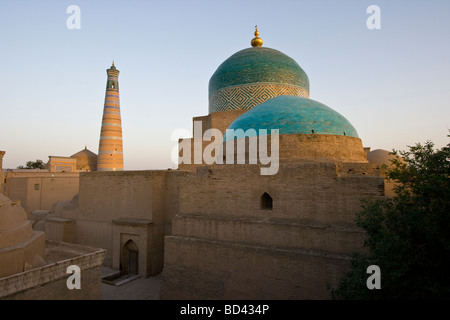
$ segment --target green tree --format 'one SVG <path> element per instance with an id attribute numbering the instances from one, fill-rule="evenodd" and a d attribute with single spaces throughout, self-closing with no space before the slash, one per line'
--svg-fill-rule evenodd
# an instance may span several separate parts
<path id="1" fill-rule="evenodd" d="M 26 166 L 22 166 L 22 165 L 17 167 L 17 169 L 45 169 L 45 165 L 43 161 L 41 160 L 38 160 L 34 161 L 28 161 L 26 162 Z"/>
<path id="2" fill-rule="evenodd" d="M 365 229 L 367 234 L 365 245 L 368 249 L 369 254 L 354 253 L 351 260 L 351 270 L 341 278 L 336 288 L 330 289 L 333 299 L 410 299 L 450 299 L 450 144 L 438 150 L 434 150 L 434 144 L 429 141 L 424 145 L 409 146 L 409 151 L 393 151 L 392 153 L 401 157 L 391 160 L 392 166 L 387 169 L 387 178 L 396 181 L 394 198 L 363 202 L 363 210 L 356 216 L 356 224 Z M 366 272 L 369 265 L 378 265 L 381 271 L 381 289 L 368 289 L 366 283 L 369 276 Z"/>

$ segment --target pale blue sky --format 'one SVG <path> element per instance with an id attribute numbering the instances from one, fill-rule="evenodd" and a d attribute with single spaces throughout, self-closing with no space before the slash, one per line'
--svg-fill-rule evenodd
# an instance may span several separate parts
<path id="1" fill-rule="evenodd" d="M 18 1 L 0 0 L 0 150 L 5 150 L 4 168 L 14 168 L 30 160 L 41 159 L 48 162 L 48 155 L 70 156 L 86 146 L 97 154 L 106 82 L 106 72 L 113 58 L 119 71 L 125 170 L 162 169 L 172 167 L 170 153 L 176 142 L 171 140 L 171 133 L 178 128 L 192 129 L 192 117 L 208 114 L 208 81 L 218 66 L 236 51 L 249 47 L 256 23 L 265 46 L 279 50 L 296 60 L 309 76 L 311 98 L 327 105 L 342 114 L 354 125 L 364 145 L 376 149 L 404 149 L 417 142 L 434 141 L 439 148 L 448 143 L 447 133 L 450 126 L 450 1 L 302 1 L 298 0 L 246 1 L 93 1 Z M 66 27 L 67 7 L 73 3 L 81 8 L 81 30 L 70 30 Z M 376 3 L 381 9 L 381 30 L 370 30 L 366 27 L 367 7 Z"/>

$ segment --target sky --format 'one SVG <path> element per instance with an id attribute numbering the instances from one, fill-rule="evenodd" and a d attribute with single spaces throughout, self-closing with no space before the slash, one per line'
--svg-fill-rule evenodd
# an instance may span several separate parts
<path id="1" fill-rule="evenodd" d="M 208 115 L 208 82 L 217 67 L 235 52 L 249 47 L 256 24 L 264 42 L 263 46 L 279 50 L 295 60 L 308 75 L 310 83 L 310 97 L 338 111 L 352 123 L 366 148 L 407 150 L 408 146 L 432 140 L 438 149 L 449 143 L 450 109 L 450 0 L 377 1 L 350 0 L 336 1 L 265 0 L 141 1 L 65 0 L 43 1 L 0 0 L 0 149 L 5 151 L 3 168 L 15 168 L 31 160 L 40 159 L 47 163 L 49 156 L 70 156 L 86 147 L 97 154 L 107 78 L 106 71 L 114 60 L 119 74 L 125 170 L 141 170 L 176 168 L 171 159 L 171 150 L 177 146 L 171 135 L 178 129 L 192 130 L 192 117 Z M 373 13 L 366 10 L 371 4 L 380 7 L 380 29 L 369 29 L 366 23 Z M 73 13 L 66 10 L 71 4 L 80 7 L 80 29 L 68 29 L 67 22 Z"/>

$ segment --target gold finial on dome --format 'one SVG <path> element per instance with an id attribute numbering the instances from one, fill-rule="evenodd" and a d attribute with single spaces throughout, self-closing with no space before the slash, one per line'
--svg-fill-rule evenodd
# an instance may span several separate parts
<path id="1" fill-rule="evenodd" d="M 255 33 L 254 31 L 255 38 L 252 39 L 251 42 L 252 47 L 261 47 L 263 43 L 263 41 L 259 36 L 259 32 L 256 24 L 255 29 Z"/>
<path id="2" fill-rule="evenodd" d="M 112 62 L 112 66 L 116 66 L 114 64 L 114 59 Z"/>

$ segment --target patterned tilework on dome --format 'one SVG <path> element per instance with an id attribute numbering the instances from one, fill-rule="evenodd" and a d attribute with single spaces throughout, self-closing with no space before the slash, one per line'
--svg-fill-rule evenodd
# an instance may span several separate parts
<path id="1" fill-rule="evenodd" d="M 241 129 L 245 131 L 249 129 L 255 129 L 258 136 L 259 129 L 267 129 L 269 135 L 271 129 L 279 129 L 279 134 L 316 134 L 343 135 L 358 138 L 358 133 L 348 120 L 336 111 L 321 103 L 311 99 L 293 96 L 280 96 L 271 99 L 260 105 L 259 105 L 248 111 L 232 122 L 228 129 Z M 228 141 L 232 137 L 225 134 L 224 140 Z M 243 137 L 243 134 L 237 134 L 238 138 Z"/>
<path id="2" fill-rule="evenodd" d="M 230 97 L 230 93 L 226 89 L 231 88 L 235 89 L 241 86 L 256 86 L 265 84 L 272 87 L 267 87 L 267 99 L 282 94 L 288 94 L 309 97 L 309 80 L 306 74 L 300 66 L 291 58 L 279 51 L 271 48 L 253 47 L 235 53 L 221 64 L 212 76 L 209 82 L 209 113 L 214 112 L 241 109 L 251 109 L 255 104 L 251 105 L 251 100 L 255 98 L 261 100 L 263 95 L 259 96 L 253 96 L 253 93 L 245 88 L 234 99 Z M 279 89 L 270 89 L 279 84 Z M 287 92 L 282 90 L 288 90 L 285 88 L 290 88 Z M 245 102 L 239 102 L 239 100 L 245 100 Z M 253 91 L 258 94 L 257 90 Z"/>
<path id="3" fill-rule="evenodd" d="M 233 86 L 218 90 L 209 98 L 210 108 L 209 107 L 210 112 L 220 112 L 222 111 L 250 109 L 268 100 L 268 99 L 282 95 L 291 95 L 295 96 L 308 97 L 308 92 L 304 89 L 300 87 L 292 85 L 272 83 L 264 83 L 260 84 L 256 84 Z"/>

